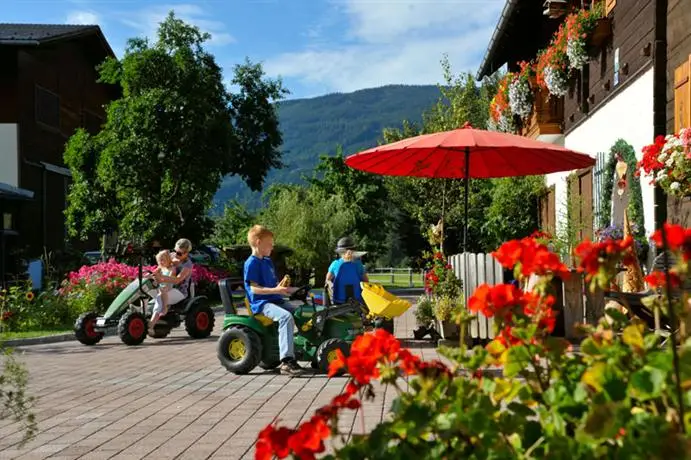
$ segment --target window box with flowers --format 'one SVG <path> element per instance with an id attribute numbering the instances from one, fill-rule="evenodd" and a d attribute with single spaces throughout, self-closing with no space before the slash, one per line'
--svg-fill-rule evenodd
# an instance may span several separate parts
<path id="1" fill-rule="evenodd" d="M 550 46 L 538 54 L 537 63 L 537 83 L 543 88 L 547 89 L 551 96 L 560 97 L 567 95 L 569 87 L 570 70 L 567 52 L 568 37 L 566 32 L 565 23 L 562 23 L 553 38 Z"/>
<path id="2" fill-rule="evenodd" d="M 643 174 L 651 177 L 650 184 L 659 185 L 667 194 L 677 197 L 691 197 L 691 128 L 683 128 L 679 133 L 666 136 L 658 136 L 653 143 L 643 148 L 643 156 L 638 165 L 637 175 Z"/>
<path id="3" fill-rule="evenodd" d="M 589 61 L 590 49 L 597 48 L 608 38 L 603 32 L 603 26 L 599 26 L 599 21 L 602 17 L 602 7 L 600 6 L 589 10 L 585 9 L 579 10 L 567 16 L 564 25 L 564 32 L 566 36 L 566 53 L 570 69 L 579 70 Z M 606 24 L 603 24 L 606 32 Z"/>
<path id="4" fill-rule="evenodd" d="M 536 82 L 534 69 L 530 63 L 524 61 L 519 64 L 520 68 L 520 73 L 514 74 L 508 86 L 508 92 L 509 104 L 512 114 L 517 116 L 524 120 L 531 114 L 533 107 L 534 93 Z"/>

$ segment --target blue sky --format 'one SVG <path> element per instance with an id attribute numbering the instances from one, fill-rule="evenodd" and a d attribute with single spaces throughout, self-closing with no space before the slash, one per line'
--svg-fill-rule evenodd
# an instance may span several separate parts
<path id="1" fill-rule="evenodd" d="M 440 59 L 447 52 L 454 71 L 475 71 L 481 60 L 505 0 L 225 0 L 189 0 L 185 2 L 134 0 L 0 0 L 2 7 L 1 22 L 99 24 L 117 56 L 122 56 L 127 38 L 134 36 L 153 36 L 158 24 L 171 8 L 180 17 L 212 35 L 208 48 L 224 68 L 226 77 L 230 78 L 233 64 L 242 62 L 247 55 L 252 61 L 263 63 L 266 73 L 273 77 L 280 76 L 291 93 L 290 98 L 315 96 L 338 91 L 343 92 L 395 83 L 410 84 L 435 84 L 441 81 Z"/>

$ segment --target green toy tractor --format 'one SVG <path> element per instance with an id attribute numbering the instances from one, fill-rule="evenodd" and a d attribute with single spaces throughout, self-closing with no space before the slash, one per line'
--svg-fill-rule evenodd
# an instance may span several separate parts
<path id="1" fill-rule="evenodd" d="M 151 272 L 142 269 L 140 264 L 138 278 L 132 281 L 113 301 L 103 316 L 93 312 L 84 313 L 77 318 L 74 330 L 76 338 L 84 345 L 94 345 L 102 339 L 107 329 L 116 327 L 120 338 L 126 345 L 139 345 L 144 341 L 148 333 L 148 322 L 151 317 L 155 297 L 158 293 L 158 283 L 149 276 Z M 178 327 L 184 321 L 188 335 L 193 338 L 208 338 L 213 330 L 215 318 L 213 310 L 209 307 L 206 296 L 194 296 L 194 284 L 190 279 L 189 296 L 178 303 L 170 306 L 166 315 L 161 317 L 155 326 L 152 338 L 165 338 L 173 328 Z"/>
<path id="2" fill-rule="evenodd" d="M 351 305 L 324 307 L 308 301 L 310 286 L 303 286 L 290 296 L 290 301 L 301 303 L 292 314 L 298 331 L 294 338 L 295 358 L 299 361 L 309 361 L 316 370 L 326 373 L 330 364 L 337 356 L 337 350 L 348 356 L 351 342 L 364 331 L 359 307 Z M 249 307 L 247 316 L 238 314 L 232 296 L 233 288 L 242 286 L 242 279 L 228 279 L 219 280 L 219 287 L 223 304 L 225 309 L 224 330 L 217 343 L 217 354 L 222 365 L 228 370 L 236 374 L 247 374 L 257 366 L 268 371 L 280 365 L 279 353 L 278 326 L 272 319 L 260 314 L 253 314 Z"/>

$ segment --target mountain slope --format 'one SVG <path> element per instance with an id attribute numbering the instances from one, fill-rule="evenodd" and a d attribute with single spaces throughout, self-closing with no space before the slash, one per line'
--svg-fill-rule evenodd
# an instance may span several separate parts
<path id="1" fill-rule="evenodd" d="M 282 147 L 285 168 L 269 172 L 265 188 L 274 183 L 299 183 L 302 176 L 310 176 L 321 154 L 334 154 L 339 144 L 347 155 L 366 148 L 376 146 L 384 127 L 399 127 L 403 121 L 420 122 L 422 113 L 436 102 L 440 93 L 436 86 L 414 86 L 392 85 L 348 93 L 337 93 L 314 98 L 290 100 L 281 103 L 278 112 L 284 143 Z M 260 205 L 260 193 L 252 193 L 236 176 L 225 179 L 215 198 L 215 204 L 222 209 L 223 203 L 234 198 L 253 209 Z"/>

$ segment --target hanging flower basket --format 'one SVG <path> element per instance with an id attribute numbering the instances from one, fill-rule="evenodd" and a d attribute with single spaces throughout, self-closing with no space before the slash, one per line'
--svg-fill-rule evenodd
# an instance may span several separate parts
<path id="1" fill-rule="evenodd" d="M 499 81 L 497 93 L 490 102 L 489 113 L 488 129 L 494 131 L 513 133 L 516 129 L 509 100 L 509 86 L 516 76 L 512 73 L 508 73 Z"/>
<path id="2" fill-rule="evenodd" d="M 587 64 L 590 58 L 590 42 L 593 36 L 595 30 L 602 15 L 602 9 L 600 7 L 590 10 L 582 10 L 569 14 L 565 20 L 563 33 L 566 40 L 566 53 L 568 60 L 568 64 L 571 69 L 581 70 Z"/>
<path id="3" fill-rule="evenodd" d="M 677 134 L 657 137 L 654 143 L 643 148 L 643 157 L 637 165 L 636 175 L 644 174 L 651 177 L 651 184 L 660 186 L 667 194 L 678 197 L 686 197 L 691 196 L 691 128 L 684 128 Z"/>
<path id="4" fill-rule="evenodd" d="M 592 33 L 589 38 L 588 43 L 589 47 L 594 50 L 599 50 L 607 41 L 612 35 L 612 25 L 611 18 L 605 17 L 598 19 Z"/>
<path id="5" fill-rule="evenodd" d="M 539 86 L 546 89 L 551 96 L 561 97 L 567 94 L 569 87 L 569 80 L 570 74 L 569 59 L 567 54 L 568 38 L 566 31 L 565 23 L 562 23 L 552 40 L 549 47 L 539 53 L 537 61 L 537 82 Z"/>

